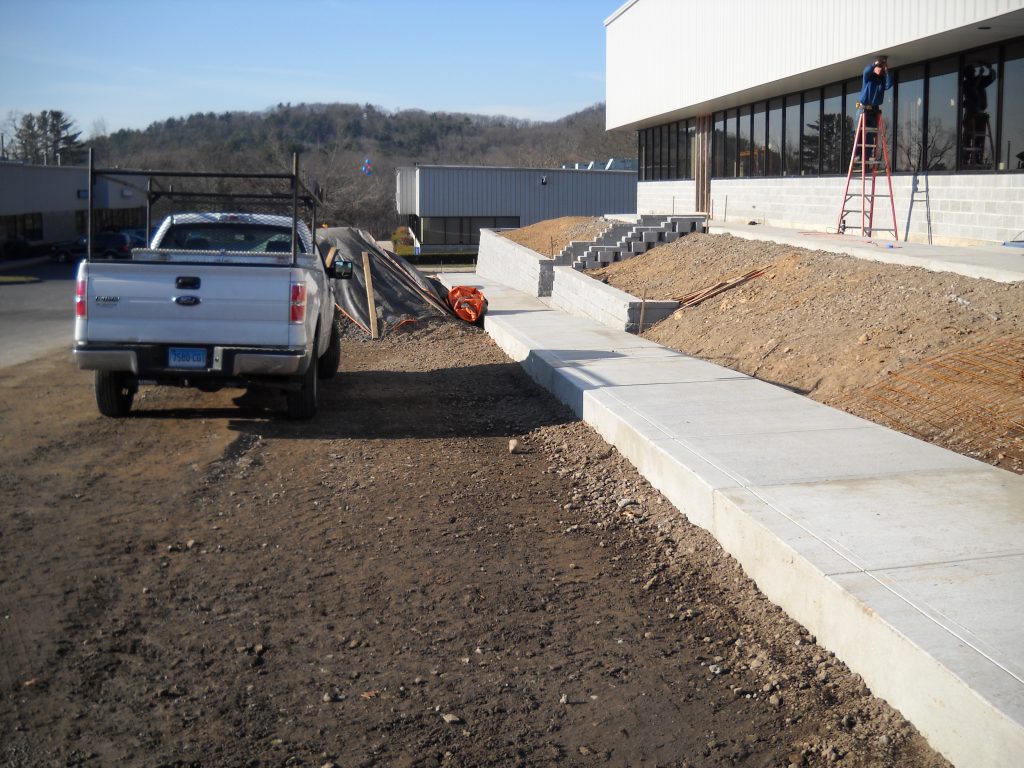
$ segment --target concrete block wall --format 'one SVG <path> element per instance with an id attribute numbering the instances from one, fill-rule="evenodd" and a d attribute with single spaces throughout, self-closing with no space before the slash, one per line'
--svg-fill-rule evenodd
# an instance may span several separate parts
<path id="1" fill-rule="evenodd" d="M 899 174 L 892 177 L 900 239 L 916 242 L 951 245 L 991 244 L 1013 239 L 1024 229 L 1024 174 Z M 836 231 L 845 183 L 845 177 L 802 177 L 746 179 L 713 179 L 711 189 L 715 223 L 745 223 L 753 220 L 767 225 L 820 231 Z M 638 185 L 638 212 L 669 214 L 672 203 L 693 193 L 693 181 L 643 182 Z M 874 223 L 880 227 L 891 227 L 891 216 L 886 209 L 887 199 L 877 198 Z M 879 183 L 885 187 L 884 176 Z"/>
<path id="2" fill-rule="evenodd" d="M 691 213 L 696 211 L 696 183 L 692 180 L 678 180 L 674 181 L 648 182 L 638 183 L 638 206 L 637 211 L 638 215 L 652 214 L 664 216 Z"/>
<path id="3" fill-rule="evenodd" d="M 618 330 L 636 334 L 639 330 L 640 318 L 643 311 L 645 328 L 667 317 L 678 308 L 678 302 L 648 300 L 642 311 L 641 299 L 598 281 L 570 267 L 554 267 L 554 278 L 551 296 L 551 306 L 576 316 L 591 319 Z"/>
<path id="4" fill-rule="evenodd" d="M 482 229 L 480 233 L 480 240 L 476 273 L 482 277 L 493 279 L 528 295 L 542 297 L 550 296 L 552 291 L 554 261 L 534 251 L 497 234 L 494 230 Z"/>

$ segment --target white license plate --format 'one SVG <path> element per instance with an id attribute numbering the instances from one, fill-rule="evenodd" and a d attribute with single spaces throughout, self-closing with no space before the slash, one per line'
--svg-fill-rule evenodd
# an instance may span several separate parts
<path id="1" fill-rule="evenodd" d="M 206 350 L 202 348 L 192 348 L 170 347 L 168 354 L 168 365 L 172 368 L 178 368 L 201 369 L 206 367 Z"/>

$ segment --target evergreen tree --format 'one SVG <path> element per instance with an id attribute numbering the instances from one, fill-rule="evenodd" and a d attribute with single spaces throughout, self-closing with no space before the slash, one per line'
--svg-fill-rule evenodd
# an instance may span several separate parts
<path id="1" fill-rule="evenodd" d="M 26 114 L 21 117 L 16 129 L 12 154 L 16 158 L 30 163 L 57 164 L 65 164 L 80 159 L 78 155 L 83 146 L 80 140 L 81 132 L 77 130 L 73 120 L 60 110 L 44 110 L 37 114 Z"/>

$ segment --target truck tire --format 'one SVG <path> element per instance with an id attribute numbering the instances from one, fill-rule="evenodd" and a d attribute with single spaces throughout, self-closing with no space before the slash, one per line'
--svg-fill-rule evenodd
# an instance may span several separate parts
<path id="1" fill-rule="evenodd" d="M 128 374 L 121 372 L 96 370 L 94 377 L 94 385 L 96 400 L 99 412 L 105 416 L 113 418 L 123 418 L 129 414 L 137 388 L 137 385 Z"/>
<path id="2" fill-rule="evenodd" d="M 333 378 L 337 372 L 340 364 L 341 354 L 341 329 L 340 320 L 336 314 L 332 321 L 331 326 L 329 345 L 319 362 L 318 369 L 318 374 L 319 378 L 324 380 Z"/>
<path id="3" fill-rule="evenodd" d="M 309 420 L 316 414 L 318 402 L 318 358 L 313 354 L 306 372 L 299 379 L 301 385 L 298 390 L 286 390 L 287 414 L 288 418 L 294 420 Z M 313 349 L 317 349 L 315 343 Z"/>

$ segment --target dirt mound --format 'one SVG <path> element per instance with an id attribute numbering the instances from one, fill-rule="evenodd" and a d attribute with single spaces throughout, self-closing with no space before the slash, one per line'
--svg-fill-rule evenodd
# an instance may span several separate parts
<path id="1" fill-rule="evenodd" d="M 1024 283 L 1000 283 L 922 269 L 876 263 L 841 255 L 728 236 L 696 233 L 641 256 L 587 273 L 634 295 L 673 300 L 764 267 L 772 267 L 766 273 L 678 313 L 646 331 L 644 336 L 663 345 L 796 390 L 811 398 L 1012 471 L 1024 472 L 1024 387 L 1021 342 L 1024 337 Z M 556 230 L 567 228 L 556 220 L 546 223 L 546 236 L 561 241 Z M 930 370 L 931 384 L 922 380 L 922 370 Z"/>
<path id="2" fill-rule="evenodd" d="M 552 257 L 558 254 L 572 241 L 589 241 L 594 239 L 609 227 L 609 222 L 603 218 L 570 216 L 541 222 L 522 228 L 499 233 L 503 236 L 546 256 Z"/>

